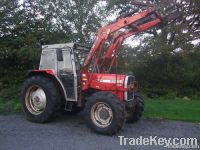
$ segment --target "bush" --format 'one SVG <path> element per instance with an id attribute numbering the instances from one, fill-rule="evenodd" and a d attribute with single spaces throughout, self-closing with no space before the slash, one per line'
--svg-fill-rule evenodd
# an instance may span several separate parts
<path id="1" fill-rule="evenodd" d="M 6 114 L 16 112 L 20 112 L 21 110 L 21 106 L 19 98 L 20 88 L 22 84 L 22 74 L 20 73 L 11 73 L 17 75 L 15 76 L 10 76 L 11 74 L 9 73 L 8 75 L 1 78 L 0 81 L 0 113 L 2 114 Z"/>

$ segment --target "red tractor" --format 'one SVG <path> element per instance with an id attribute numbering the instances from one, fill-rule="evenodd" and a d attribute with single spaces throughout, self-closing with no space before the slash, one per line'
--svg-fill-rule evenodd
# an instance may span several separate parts
<path id="1" fill-rule="evenodd" d="M 118 17 L 116 21 L 100 28 L 93 46 L 90 48 L 76 44 L 70 43 L 62 44 L 46 45 L 42 46 L 42 51 L 39 69 L 30 71 L 28 74 L 22 90 L 21 97 L 24 112 L 28 120 L 35 122 L 43 123 L 49 121 L 53 116 L 55 112 L 61 109 L 72 113 L 76 113 L 80 111 L 84 108 L 87 122 L 90 127 L 97 133 L 111 135 L 117 133 L 122 127 L 125 121 L 132 122 L 138 121 L 142 115 L 144 110 L 144 102 L 138 91 L 137 83 L 134 76 L 130 75 L 116 74 L 111 74 L 110 72 L 120 51 L 120 45 L 122 44 L 123 40 L 139 32 L 142 32 L 161 23 L 161 18 L 159 14 L 155 12 L 152 8 L 149 8 L 139 12 L 133 11 L 122 16 Z M 90 52 L 82 65 L 80 54 L 86 51 Z M 105 42 L 111 37 L 113 39 L 110 45 L 106 49 Z"/>

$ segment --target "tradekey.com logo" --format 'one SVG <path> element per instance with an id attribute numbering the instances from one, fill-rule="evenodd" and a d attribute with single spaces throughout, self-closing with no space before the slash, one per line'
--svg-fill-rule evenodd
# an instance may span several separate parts
<path id="1" fill-rule="evenodd" d="M 145 137 L 141 136 L 137 138 L 130 138 L 123 136 L 118 136 L 120 141 L 120 145 L 124 146 L 127 145 L 138 146 L 151 145 L 149 146 L 153 145 L 164 146 L 162 147 L 175 149 L 179 148 L 188 149 L 194 148 L 192 149 L 199 149 L 200 147 L 198 144 L 198 142 L 197 138 L 165 138 L 154 136 Z"/>

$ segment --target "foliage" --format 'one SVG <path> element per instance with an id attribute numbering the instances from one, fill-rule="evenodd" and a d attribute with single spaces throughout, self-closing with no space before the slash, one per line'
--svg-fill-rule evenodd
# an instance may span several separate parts
<path id="1" fill-rule="evenodd" d="M 20 102 L 19 98 L 20 88 L 22 84 L 22 80 L 20 81 L 16 80 L 8 82 L 9 80 L 4 77 L 4 78 L 0 80 L 4 82 L 3 86 L 0 86 L 0 114 L 6 114 L 20 112 L 22 111 Z"/>
<path id="2" fill-rule="evenodd" d="M 91 42 L 91 39 L 92 41 L 96 32 L 96 31 L 100 25 L 100 23 L 104 16 L 103 11 L 104 13 L 104 7 L 98 2 L 94 0 L 34 0 L 33 2 L 32 0 L 32 5 L 36 6 L 37 4 L 41 11 L 40 15 L 41 14 L 44 18 L 50 18 L 49 21 L 55 26 L 50 29 L 52 30 L 57 29 L 70 36 L 70 41 L 73 42 L 80 42 L 78 43 L 86 44 L 86 42 Z"/>
<path id="3" fill-rule="evenodd" d="M 199 46 L 195 46 L 190 42 L 196 39 L 200 39 L 199 29 L 200 25 L 200 18 L 199 20 L 200 9 L 198 1 L 195 0 L 191 1 L 184 0 L 180 1 L 169 1 L 161 0 L 153 1 L 153 0 L 146 3 L 152 4 L 156 4 L 160 9 L 160 13 L 165 17 L 162 26 L 160 26 L 159 30 L 156 28 L 146 31 L 145 35 L 143 36 L 139 34 L 135 37 L 141 39 L 140 45 L 134 48 L 128 47 L 123 47 L 124 51 L 118 59 L 120 64 L 126 64 L 125 67 L 119 65 L 119 70 L 123 72 L 129 72 L 130 70 L 135 74 L 137 78 L 141 83 L 143 90 L 148 93 L 150 97 L 154 96 L 153 97 L 165 95 L 172 93 L 176 96 L 193 96 L 198 95 L 200 86 L 199 85 L 199 71 L 198 67 L 200 63 L 199 58 L 198 60 L 200 47 Z M 131 1 L 122 1 L 112 0 L 116 9 L 122 10 L 122 6 L 127 5 Z M 136 3 L 135 8 L 141 8 L 140 3 Z M 135 3 L 134 1 L 131 3 Z"/>

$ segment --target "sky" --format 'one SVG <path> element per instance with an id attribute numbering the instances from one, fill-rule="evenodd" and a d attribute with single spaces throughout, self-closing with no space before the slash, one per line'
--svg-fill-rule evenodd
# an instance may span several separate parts
<path id="1" fill-rule="evenodd" d="M 22 4 L 24 0 L 19 0 L 19 3 Z"/>

